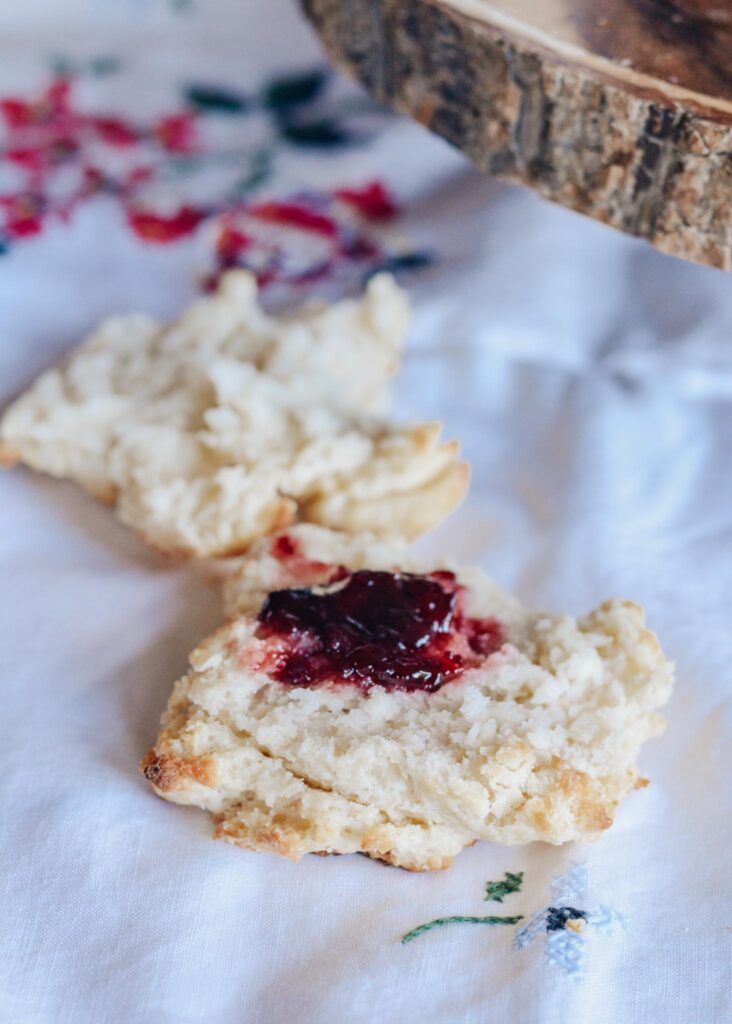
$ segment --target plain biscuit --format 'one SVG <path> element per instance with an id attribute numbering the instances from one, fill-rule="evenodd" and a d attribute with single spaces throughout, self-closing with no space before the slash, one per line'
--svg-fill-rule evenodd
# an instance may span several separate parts
<path id="1" fill-rule="evenodd" d="M 0 424 L 0 465 L 21 462 L 51 475 L 73 479 L 99 500 L 115 505 L 119 518 L 159 550 L 202 556 L 229 556 L 244 551 L 254 539 L 298 520 L 349 531 L 366 530 L 402 540 L 413 539 L 441 520 L 464 496 L 468 468 L 458 460 L 456 445 L 441 442 L 438 424 L 398 424 L 384 417 L 409 315 L 406 296 L 387 274 L 372 278 L 362 298 L 328 305 L 308 304 L 289 317 L 269 317 L 258 305 L 255 278 L 243 271 L 230 271 L 213 296 L 193 304 L 174 324 L 162 325 L 148 316 L 130 315 L 108 320 L 60 366 L 46 372 L 7 410 Z"/>

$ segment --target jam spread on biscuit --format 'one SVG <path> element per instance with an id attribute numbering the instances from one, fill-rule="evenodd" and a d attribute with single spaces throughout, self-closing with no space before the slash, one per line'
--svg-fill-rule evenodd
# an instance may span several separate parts
<path id="1" fill-rule="evenodd" d="M 438 572 L 425 576 L 405 573 L 362 570 L 345 574 L 339 582 L 325 587 L 286 589 L 270 593 L 259 615 L 258 638 L 275 640 L 263 668 L 275 679 L 291 686 L 309 687 L 324 683 L 354 683 L 365 689 L 377 685 L 389 689 L 434 691 L 500 648 L 503 641 L 501 625 L 492 619 L 471 619 L 462 614 L 463 590 L 451 572 Z"/>
<path id="2" fill-rule="evenodd" d="M 281 534 L 273 540 L 271 547 L 271 552 L 274 557 L 280 560 L 286 560 L 300 555 L 300 546 L 295 539 L 288 534 Z"/>
<path id="3" fill-rule="evenodd" d="M 275 537 L 270 547 L 270 554 L 285 566 L 288 576 L 292 579 L 301 579 L 306 583 L 317 577 L 323 582 L 333 582 L 345 578 L 348 574 L 348 570 L 341 566 L 327 564 L 310 558 L 302 551 L 302 547 L 297 539 L 285 533 Z"/>

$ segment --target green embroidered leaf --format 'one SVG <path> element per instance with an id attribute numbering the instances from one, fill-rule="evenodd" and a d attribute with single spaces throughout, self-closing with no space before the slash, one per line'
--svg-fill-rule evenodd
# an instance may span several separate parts
<path id="1" fill-rule="evenodd" d="M 252 191 L 268 180 L 272 172 L 273 154 L 270 149 L 263 148 L 257 151 L 252 158 L 249 173 L 237 182 L 234 190 L 237 195 L 242 195 Z"/>
<path id="2" fill-rule="evenodd" d="M 353 138 L 350 133 L 336 122 L 330 119 L 304 123 L 297 123 L 285 122 L 280 125 L 280 135 L 290 143 L 304 147 L 323 148 L 332 148 L 348 144 Z"/>
<path id="3" fill-rule="evenodd" d="M 103 77 L 117 72 L 121 66 L 121 62 L 118 57 L 111 55 L 103 55 L 90 60 L 88 65 L 91 75 L 95 77 Z"/>
<path id="4" fill-rule="evenodd" d="M 402 936 L 401 943 L 405 944 L 425 933 L 436 928 L 455 923 L 495 925 L 515 925 L 522 919 L 522 915 L 509 917 L 491 916 L 482 917 L 462 916 L 452 916 L 433 920 L 414 929 Z"/>
<path id="5" fill-rule="evenodd" d="M 198 85 L 190 85 L 185 90 L 185 96 L 187 103 L 200 111 L 234 115 L 244 113 L 250 106 L 250 101 L 242 95 L 216 86 Z"/>
<path id="6" fill-rule="evenodd" d="M 510 872 L 506 872 L 502 881 L 487 881 L 486 888 L 485 901 L 494 901 L 502 903 L 504 897 L 512 893 L 521 891 L 523 876 L 523 872 L 514 873 Z"/>
<path id="7" fill-rule="evenodd" d="M 55 75 L 66 78 L 87 74 L 93 77 L 104 77 L 119 71 L 122 62 L 114 55 L 103 55 L 81 62 L 77 62 L 63 54 L 55 54 L 50 57 L 50 66 Z"/>
<path id="8" fill-rule="evenodd" d="M 368 276 L 369 278 L 380 272 L 398 273 L 400 271 L 408 271 L 422 269 L 433 264 L 434 258 L 430 253 L 426 252 L 415 251 L 390 257 L 382 261 L 376 266 L 370 270 Z"/>
<path id="9" fill-rule="evenodd" d="M 71 77 L 78 72 L 76 64 L 70 60 L 66 55 L 53 55 L 50 59 L 50 66 L 52 71 L 55 76 L 66 78 Z"/>
<path id="10" fill-rule="evenodd" d="M 327 72 L 321 69 L 300 74 L 275 78 L 265 87 L 263 94 L 264 105 L 277 112 L 296 106 L 311 102 L 322 90 L 327 79 Z"/>
<path id="11" fill-rule="evenodd" d="M 176 178 L 182 178 L 186 177 L 197 170 L 201 166 L 202 162 L 200 155 L 190 154 L 176 155 L 168 158 L 160 164 L 168 171 L 171 177 Z"/>

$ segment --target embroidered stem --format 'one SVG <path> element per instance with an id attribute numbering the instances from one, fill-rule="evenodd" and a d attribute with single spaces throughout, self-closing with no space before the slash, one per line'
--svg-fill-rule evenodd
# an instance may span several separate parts
<path id="1" fill-rule="evenodd" d="M 478 917 L 470 916 L 453 916 L 435 919 L 419 926 L 402 936 L 401 943 L 406 944 L 421 935 L 433 929 L 446 925 L 457 923 L 496 925 L 514 925 L 522 919 L 522 915 L 509 917 L 493 916 Z"/>

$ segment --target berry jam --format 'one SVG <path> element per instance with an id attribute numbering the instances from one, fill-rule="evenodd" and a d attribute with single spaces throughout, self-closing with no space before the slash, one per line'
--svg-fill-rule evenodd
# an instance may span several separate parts
<path id="1" fill-rule="evenodd" d="M 297 539 L 285 533 L 278 536 L 274 539 L 270 547 L 270 554 L 284 565 L 287 575 L 291 579 L 301 580 L 305 584 L 311 584 L 315 578 L 321 583 L 334 582 L 348 576 L 348 570 L 341 566 L 333 565 L 308 558 L 303 551 L 301 545 Z"/>
<path id="2" fill-rule="evenodd" d="M 289 534 L 281 534 L 272 541 L 271 548 L 271 552 L 274 557 L 280 560 L 290 559 L 301 554 L 299 545 Z"/>
<path id="3" fill-rule="evenodd" d="M 278 640 L 265 670 L 280 682 L 305 688 L 325 682 L 349 682 L 365 688 L 376 685 L 390 689 L 434 691 L 502 646 L 502 630 L 493 619 L 479 620 L 465 618 L 461 611 L 462 590 L 452 573 L 440 572 L 430 576 L 362 570 L 346 575 L 344 585 L 326 591 L 301 588 L 271 592 L 260 612 L 258 638 Z"/>

